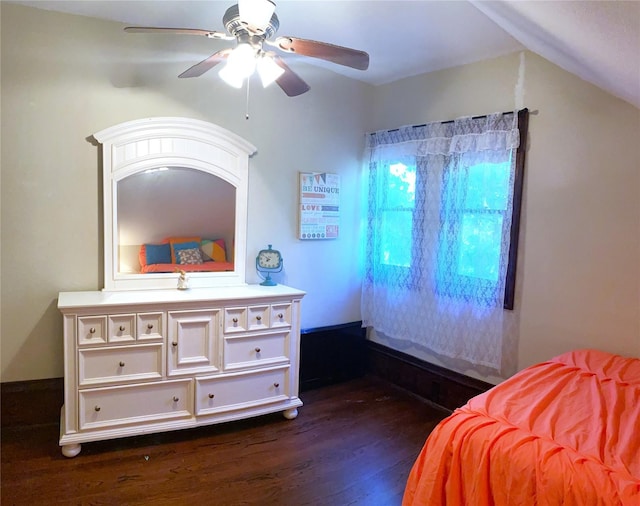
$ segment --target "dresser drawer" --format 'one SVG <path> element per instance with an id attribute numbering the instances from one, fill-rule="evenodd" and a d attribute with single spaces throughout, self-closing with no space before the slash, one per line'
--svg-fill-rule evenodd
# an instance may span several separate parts
<path id="1" fill-rule="evenodd" d="M 139 424 L 193 416 L 193 395 L 191 379 L 104 388 L 80 390 L 79 395 L 79 422 L 81 430 L 111 427 L 128 424 Z"/>
<path id="2" fill-rule="evenodd" d="M 224 309 L 224 333 L 232 333 L 245 332 L 247 329 L 247 307 L 230 307 Z"/>
<path id="3" fill-rule="evenodd" d="M 251 306 L 247 308 L 247 325 L 249 331 L 254 331 L 259 330 L 268 329 L 270 324 L 269 322 L 270 318 L 270 305 L 265 305 L 263 306 Z"/>
<path id="4" fill-rule="evenodd" d="M 119 342 L 131 342 L 135 341 L 135 332 L 136 328 L 135 324 L 136 318 L 136 314 L 121 314 L 119 315 L 110 315 L 108 318 L 108 323 L 109 335 L 108 340 L 110 343 Z"/>
<path id="5" fill-rule="evenodd" d="M 283 303 L 281 304 L 273 304 L 271 307 L 271 327 L 274 328 L 283 327 L 287 327 L 291 326 L 291 303 Z"/>
<path id="6" fill-rule="evenodd" d="M 165 329 L 165 320 L 163 312 L 154 312 L 152 313 L 141 313 L 137 315 L 137 341 L 143 341 L 162 340 L 165 334 L 164 327 Z"/>
<path id="7" fill-rule="evenodd" d="M 82 349 L 78 353 L 78 376 L 79 386 L 83 386 L 128 381 L 137 381 L 145 379 L 160 379 L 163 375 L 163 349 L 162 344 L 152 344 Z"/>
<path id="8" fill-rule="evenodd" d="M 82 346 L 86 345 L 103 344 L 107 342 L 107 335 L 108 331 L 107 326 L 107 316 L 79 316 L 77 319 L 77 331 L 78 345 Z"/>
<path id="9" fill-rule="evenodd" d="M 289 342 L 289 332 L 283 332 L 260 334 L 255 334 L 236 336 L 227 336 L 224 340 L 224 370 L 230 370 L 251 367 L 262 366 L 279 363 L 287 363 L 289 359 L 287 353 Z"/>
<path id="10" fill-rule="evenodd" d="M 222 377 L 196 378 L 196 415 L 210 414 L 238 410 L 259 405 L 282 401 L 289 398 L 288 381 L 289 368 L 285 367 L 252 373 L 242 373 L 227 375 Z"/>

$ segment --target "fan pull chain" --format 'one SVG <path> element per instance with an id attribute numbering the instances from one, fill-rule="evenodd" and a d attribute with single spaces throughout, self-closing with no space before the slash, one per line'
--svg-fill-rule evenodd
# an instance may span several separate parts
<path id="1" fill-rule="evenodd" d="M 245 119 L 248 120 L 249 120 L 249 93 L 250 75 L 247 79 L 246 94 L 246 108 Z"/>

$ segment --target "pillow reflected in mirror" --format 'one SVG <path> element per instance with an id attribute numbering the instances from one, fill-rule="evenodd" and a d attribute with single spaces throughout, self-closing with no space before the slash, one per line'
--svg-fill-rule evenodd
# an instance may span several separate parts
<path id="1" fill-rule="evenodd" d="M 204 261 L 227 262 L 226 256 L 225 243 L 224 239 L 211 240 L 207 239 L 203 239 L 200 245 Z"/>
<path id="2" fill-rule="evenodd" d="M 178 263 L 183 265 L 186 264 L 202 264 L 203 262 L 202 256 L 199 247 L 189 248 L 182 249 L 178 251 Z"/>

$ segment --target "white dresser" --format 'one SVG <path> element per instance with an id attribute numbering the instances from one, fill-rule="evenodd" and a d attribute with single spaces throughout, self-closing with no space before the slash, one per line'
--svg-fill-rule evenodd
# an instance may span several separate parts
<path id="1" fill-rule="evenodd" d="M 58 307 L 63 314 L 64 330 L 64 377 L 65 401 L 61 411 L 60 443 L 64 456 L 75 457 L 85 442 L 207 425 L 280 411 L 288 418 L 295 418 L 302 403 L 298 397 L 299 342 L 300 336 L 300 304 L 305 292 L 280 285 L 271 287 L 249 285 L 235 287 L 107 292 L 63 292 L 59 294 Z"/>

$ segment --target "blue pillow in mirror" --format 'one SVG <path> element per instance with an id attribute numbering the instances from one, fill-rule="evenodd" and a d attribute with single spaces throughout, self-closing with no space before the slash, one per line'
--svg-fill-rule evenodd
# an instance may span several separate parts
<path id="1" fill-rule="evenodd" d="M 157 264 L 172 263 L 171 256 L 171 248 L 169 243 L 164 244 L 145 244 L 145 253 L 146 261 L 147 265 L 152 264 Z"/>
<path id="2" fill-rule="evenodd" d="M 173 243 L 172 246 L 174 251 L 174 255 L 178 264 L 182 263 L 178 254 L 179 250 L 194 249 L 199 249 L 200 243 L 194 241 L 193 242 Z"/>

